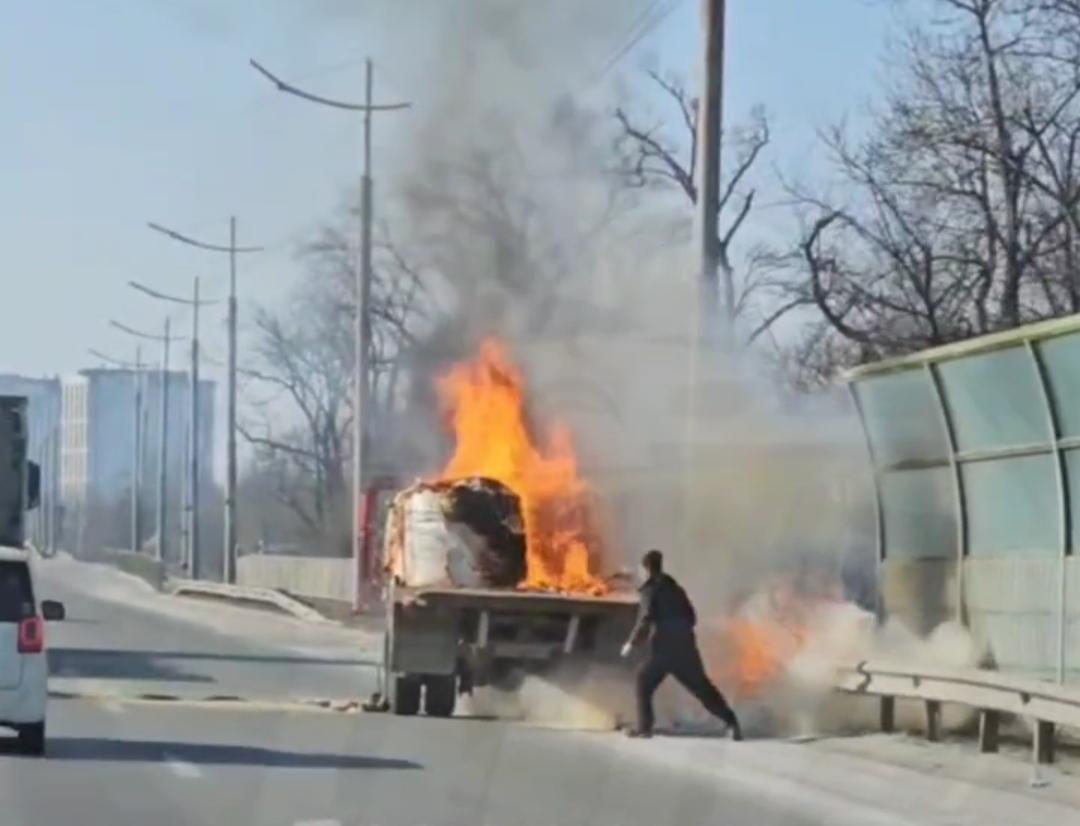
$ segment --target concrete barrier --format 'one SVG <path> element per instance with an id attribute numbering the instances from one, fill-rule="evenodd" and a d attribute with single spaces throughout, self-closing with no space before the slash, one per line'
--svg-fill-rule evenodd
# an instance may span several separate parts
<path id="1" fill-rule="evenodd" d="M 118 569 L 128 574 L 139 578 L 145 581 L 158 591 L 163 590 L 168 574 L 164 563 L 147 554 L 117 549 L 104 549 L 95 557 L 90 557 L 88 561 L 102 562 L 113 565 Z"/>
<path id="2" fill-rule="evenodd" d="M 240 558 L 237 563 L 237 585 L 283 591 L 303 599 L 351 604 L 353 597 L 353 561 L 347 558 L 301 557 L 274 555 L 248 555 Z"/>
<path id="3" fill-rule="evenodd" d="M 174 595 L 220 599 L 236 603 L 266 606 L 308 622 L 323 623 L 331 621 L 309 606 L 275 589 L 191 580 L 171 580 L 167 589 Z"/>

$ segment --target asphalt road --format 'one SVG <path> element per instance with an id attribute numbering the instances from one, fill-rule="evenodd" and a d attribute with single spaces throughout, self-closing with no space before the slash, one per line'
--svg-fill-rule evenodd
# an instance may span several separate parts
<path id="1" fill-rule="evenodd" d="M 614 734 L 590 736 L 493 720 L 403 718 L 381 715 L 286 711 L 264 704 L 207 706 L 190 700 L 211 695 L 240 695 L 269 701 L 312 696 L 359 696 L 374 685 L 374 668 L 335 637 L 315 630 L 280 643 L 270 631 L 254 640 L 235 632 L 240 616 L 213 604 L 205 607 L 207 617 L 226 616 L 220 628 L 148 609 L 145 602 L 100 597 L 84 565 L 41 565 L 39 596 L 64 600 L 70 620 L 49 626 L 53 688 L 75 688 L 98 699 L 54 699 L 50 702 L 48 755 L 42 760 L 14 755 L 11 741 L 0 741 L 0 822 L 7 826 L 125 826 L 137 824 L 371 824 L 375 826 L 616 824 L 811 823 L 781 808 L 722 792 L 705 777 L 678 776 L 606 748 Z M 174 702 L 131 702 L 141 693 L 177 696 Z M 245 627 L 262 626 L 256 614 L 244 611 Z"/>
<path id="2" fill-rule="evenodd" d="M 54 691 L 103 696 L 171 695 L 187 699 L 227 697 L 269 701 L 302 698 L 356 698 L 368 695 L 374 686 L 374 652 L 370 640 L 343 634 L 340 629 L 306 628 L 303 623 L 265 612 L 186 598 L 144 594 L 111 571 L 68 561 L 40 563 L 37 572 L 39 597 L 62 600 L 67 608 L 67 620 L 48 626 L 50 672 Z M 111 577 L 119 582 L 110 592 L 104 588 Z M 129 591 L 115 590 L 125 584 Z M 172 610 L 163 613 L 162 603 Z"/>
<path id="3" fill-rule="evenodd" d="M 196 623 L 148 609 L 149 601 L 102 599 L 85 579 L 58 566 L 41 577 L 42 596 L 65 599 L 72 621 L 49 628 L 58 683 L 100 688 L 98 699 L 55 699 L 50 703 L 48 753 L 42 760 L 16 755 L 11 741 L 0 740 L 0 824 L 6 826 L 141 826 L 250 824 L 284 826 L 652 826 L 855 824 L 862 826 L 913 826 L 925 823 L 1073 823 L 1074 809 L 1030 809 L 1036 801 L 991 791 L 972 782 L 948 785 L 933 773 L 876 767 L 867 759 L 839 756 L 792 744 L 668 738 L 632 742 L 611 733 L 586 733 L 463 717 L 445 720 L 373 714 L 286 710 L 266 703 L 206 704 L 185 700 L 144 703 L 123 686 L 151 686 L 180 698 L 244 692 L 268 699 L 351 692 L 370 687 L 375 671 L 339 631 L 295 629 L 248 612 L 231 613 L 214 606 Z M 215 627 L 217 616 L 227 617 L 226 628 Z M 837 797 L 831 789 L 845 788 L 852 794 Z M 257 639 L 240 637 L 241 627 Z"/>

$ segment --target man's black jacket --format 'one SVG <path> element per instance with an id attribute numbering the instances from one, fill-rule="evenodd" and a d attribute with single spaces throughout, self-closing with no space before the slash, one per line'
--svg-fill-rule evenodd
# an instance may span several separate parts
<path id="1" fill-rule="evenodd" d="M 655 638 L 675 634 L 684 635 L 693 630 L 696 624 L 696 613 L 686 593 L 673 577 L 663 572 L 650 578 L 639 588 L 640 600 L 637 620 L 629 639 L 631 646 L 641 642 L 651 630 Z"/>

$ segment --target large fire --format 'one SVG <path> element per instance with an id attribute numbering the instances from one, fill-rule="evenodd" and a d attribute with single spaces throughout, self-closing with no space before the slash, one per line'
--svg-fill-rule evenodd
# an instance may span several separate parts
<path id="1" fill-rule="evenodd" d="M 526 535 L 527 573 L 522 588 L 598 595 L 607 591 L 607 584 L 593 571 L 600 554 L 590 491 L 578 473 L 578 464 L 570 431 L 560 423 L 552 424 L 542 444 L 533 435 L 526 416 L 526 390 L 523 376 L 501 343 L 490 338 L 482 344 L 476 357 L 456 365 L 438 379 L 437 391 L 455 438 L 455 452 L 440 476 L 448 480 L 477 476 L 492 478 L 510 487 L 521 499 Z"/>

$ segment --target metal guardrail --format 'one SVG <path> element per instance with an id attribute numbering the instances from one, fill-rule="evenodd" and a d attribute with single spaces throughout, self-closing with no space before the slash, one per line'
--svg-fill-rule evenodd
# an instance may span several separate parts
<path id="1" fill-rule="evenodd" d="M 927 736 L 932 741 L 940 738 L 941 705 L 945 703 L 964 705 L 979 710 L 979 748 L 984 753 L 997 752 L 1001 717 L 1005 715 L 1028 718 L 1034 722 L 1033 759 L 1038 763 L 1051 763 L 1054 758 L 1055 726 L 1080 727 L 1080 689 L 979 669 L 918 668 L 888 661 L 864 661 L 857 664 L 838 668 L 835 688 L 846 693 L 881 697 L 881 725 L 884 732 L 893 730 L 895 722 L 895 703 L 897 699 L 920 700 L 926 702 Z"/>

